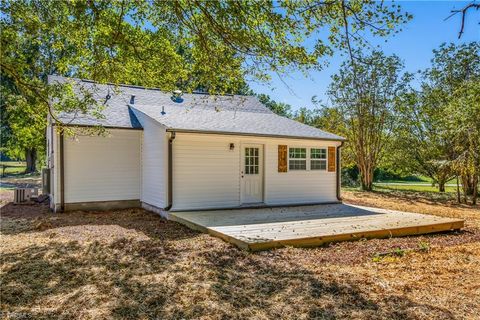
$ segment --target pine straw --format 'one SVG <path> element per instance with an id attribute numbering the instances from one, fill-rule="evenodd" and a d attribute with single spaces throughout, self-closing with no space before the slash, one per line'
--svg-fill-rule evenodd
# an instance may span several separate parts
<path id="1" fill-rule="evenodd" d="M 480 203 L 475 206 L 463 204 L 458 204 L 455 200 L 450 197 L 440 197 L 434 194 L 418 192 L 403 191 L 387 192 L 371 192 L 348 191 L 341 193 L 345 202 L 355 204 L 375 207 L 379 207 L 396 210 L 430 214 L 439 216 L 466 219 L 466 226 L 480 229 Z"/>
<path id="2" fill-rule="evenodd" d="M 242 319 L 246 318 L 265 319 L 447 319 L 480 318 L 480 237 L 478 208 L 457 207 L 452 204 L 428 204 L 419 200 L 417 204 L 395 195 L 346 193 L 345 197 L 351 202 L 419 212 L 467 218 L 467 232 L 377 240 L 346 242 L 313 249 L 288 248 L 257 253 L 244 252 L 218 239 L 192 231 L 178 224 L 163 220 L 156 215 L 139 209 L 94 213 L 79 212 L 57 215 L 49 214 L 45 206 L 15 206 L 7 203 L 2 209 L 1 309 L 3 318 L 90 319 L 124 318 L 131 319 Z"/>

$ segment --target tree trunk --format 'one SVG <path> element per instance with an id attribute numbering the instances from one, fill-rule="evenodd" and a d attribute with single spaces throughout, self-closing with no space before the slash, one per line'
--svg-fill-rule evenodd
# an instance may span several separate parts
<path id="1" fill-rule="evenodd" d="M 457 176 L 456 174 L 456 179 L 457 195 L 457 199 L 458 203 L 461 203 L 460 193 L 459 180 L 458 174 Z"/>
<path id="2" fill-rule="evenodd" d="M 473 175 L 469 174 L 464 174 L 462 177 L 462 181 L 464 190 L 466 194 L 466 195 L 473 196 L 474 192 L 474 179 Z"/>
<path id="3" fill-rule="evenodd" d="M 439 192 L 445 192 L 445 181 L 439 181 Z"/>
<path id="4" fill-rule="evenodd" d="M 372 191 L 373 187 L 373 169 L 369 166 L 361 166 L 359 167 L 361 178 L 361 189 L 364 191 Z"/>
<path id="5" fill-rule="evenodd" d="M 478 177 L 475 177 L 473 183 L 473 187 L 472 204 L 475 205 L 476 205 L 477 201 L 478 191 Z"/>
<path id="6" fill-rule="evenodd" d="M 465 178 L 465 175 L 461 175 L 462 187 L 463 199 L 463 201 L 466 205 L 468 202 L 467 185 L 468 183 Z"/>
<path id="7" fill-rule="evenodd" d="M 25 153 L 26 157 L 26 168 L 25 173 L 32 173 L 36 171 L 36 164 L 37 156 L 37 152 L 35 148 L 29 148 L 31 149 L 26 149 Z"/>

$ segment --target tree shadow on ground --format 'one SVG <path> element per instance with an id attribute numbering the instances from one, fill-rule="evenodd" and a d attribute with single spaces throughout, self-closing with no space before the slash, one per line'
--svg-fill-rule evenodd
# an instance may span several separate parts
<path id="1" fill-rule="evenodd" d="M 2 285 L 2 309 L 8 306 L 6 313 L 18 310 L 27 318 L 51 318 L 64 317 L 74 319 L 88 317 L 89 310 L 100 314 L 106 311 L 109 317 L 138 319 L 142 316 L 151 315 L 160 316 L 165 302 L 175 292 L 176 288 L 163 285 L 160 281 L 144 282 L 138 279 L 157 273 L 161 275 L 167 267 L 176 264 L 176 257 L 166 244 L 156 241 L 133 242 L 120 241 L 107 245 L 92 243 L 84 247 L 75 242 L 63 243 L 50 243 L 44 246 L 31 246 L 17 252 L 2 254 L 2 263 L 4 271 L 0 276 Z M 151 250 L 160 246 L 164 249 L 160 251 Z M 106 309 L 101 307 L 101 303 L 109 305 Z M 45 304 L 50 306 L 44 309 L 40 307 Z"/>
<path id="2" fill-rule="evenodd" d="M 208 268 L 214 272 L 212 289 L 218 298 L 229 306 L 228 310 L 238 310 L 237 318 L 262 317 L 280 319 L 295 318 L 323 319 L 356 318 L 387 319 L 417 319 L 419 314 L 412 314 L 412 310 L 421 309 L 434 317 L 445 318 L 453 318 L 452 313 L 448 310 L 431 305 L 418 303 L 405 297 L 393 295 L 383 297 L 380 301 L 374 302 L 368 297 L 368 286 L 363 286 L 351 280 L 342 280 L 330 275 L 316 273 L 293 261 L 275 261 L 265 262 L 256 255 L 232 254 L 227 255 L 221 251 L 211 251 L 204 254 L 205 259 L 208 263 Z"/>
<path id="3" fill-rule="evenodd" d="M 2 308 L 5 313 L 13 313 L 20 309 L 26 318 L 65 318 L 69 319 L 98 318 L 139 319 L 191 319 L 202 318 L 235 319 L 256 318 L 279 319 L 336 319 L 359 318 L 384 319 L 416 319 L 421 314 L 427 314 L 434 318 L 454 318 L 451 312 L 440 307 L 419 303 L 400 295 L 386 295 L 375 301 L 369 298 L 368 284 L 356 283 L 354 279 L 339 278 L 334 274 L 317 273 L 293 261 L 280 260 L 280 256 L 270 260 L 261 255 L 247 253 L 222 243 L 214 248 L 202 247 L 199 251 L 196 246 L 183 247 L 183 253 L 174 244 L 168 245 L 161 251 L 150 251 L 150 248 L 160 245 L 158 241 L 137 242 L 124 240 L 105 245 L 94 243 L 84 246 L 74 242 L 66 243 L 53 243 L 43 246 L 32 246 L 2 256 L 3 272 L 1 276 L 2 290 Z"/>

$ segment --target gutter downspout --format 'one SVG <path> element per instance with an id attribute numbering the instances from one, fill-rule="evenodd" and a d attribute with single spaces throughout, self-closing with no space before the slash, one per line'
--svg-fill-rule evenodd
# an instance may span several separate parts
<path id="1" fill-rule="evenodd" d="M 168 195 L 168 203 L 166 208 L 165 206 L 165 211 L 169 211 L 171 208 L 173 204 L 173 141 L 175 138 L 175 131 L 172 131 L 169 139 L 168 148 L 168 191 L 167 189 Z"/>
<path id="2" fill-rule="evenodd" d="M 64 170 L 64 162 L 65 164 L 64 157 L 64 134 L 63 127 L 60 132 L 59 150 L 60 162 L 60 212 L 64 212 L 65 210 L 65 186 L 64 175 L 65 177 Z"/>
<path id="3" fill-rule="evenodd" d="M 336 154 L 336 165 L 337 169 L 336 174 L 337 183 L 336 194 L 338 201 L 342 201 L 341 194 L 341 162 L 340 158 L 341 154 L 341 149 L 344 144 L 344 141 L 342 141 L 340 145 L 337 147 Z"/>

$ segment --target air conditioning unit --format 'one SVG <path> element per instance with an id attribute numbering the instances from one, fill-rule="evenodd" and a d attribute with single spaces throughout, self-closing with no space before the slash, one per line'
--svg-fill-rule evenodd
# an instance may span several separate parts
<path id="1" fill-rule="evenodd" d="M 29 201 L 34 197 L 38 197 L 38 188 L 16 188 L 14 191 L 14 203 L 18 204 L 21 203 Z"/>

